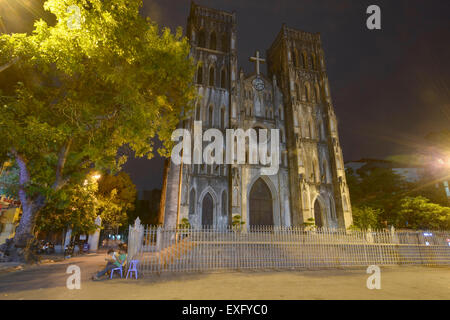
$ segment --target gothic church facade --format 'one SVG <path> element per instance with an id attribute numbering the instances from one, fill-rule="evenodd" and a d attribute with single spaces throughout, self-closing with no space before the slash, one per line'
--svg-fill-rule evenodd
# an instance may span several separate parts
<path id="1" fill-rule="evenodd" d="M 266 53 L 267 76 L 257 71 L 249 75 L 238 69 L 236 19 L 236 14 L 199 6 L 192 3 L 186 31 L 191 45 L 191 54 L 198 66 L 194 81 L 199 94 L 192 117 L 181 124 L 192 132 L 194 121 L 202 121 L 203 130 L 214 128 L 221 130 L 225 138 L 225 129 L 280 129 L 279 169 L 276 175 L 260 175 L 260 165 L 242 164 L 188 164 L 176 165 L 171 162 L 166 173 L 161 208 L 164 225 L 174 227 L 185 217 L 195 229 L 204 226 L 224 227 L 231 224 L 232 216 L 239 215 L 247 227 L 256 226 L 298 226 L 313 220 L 318 227 L 345 228 L 352 224 L 351 208 L 337 126 L 337 121 L 331 99 L 320 35 L 289 28 L 284 25 L 273 43 Z M 255 88 L 255 78 L 264 84 Z M 262 61 L 258 55 L 254 59 L 258 65 Z"/>

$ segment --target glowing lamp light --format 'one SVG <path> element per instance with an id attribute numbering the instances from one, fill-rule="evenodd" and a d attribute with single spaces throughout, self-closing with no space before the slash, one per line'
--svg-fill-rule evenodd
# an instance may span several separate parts
<path id="1" fill-rule="evenodd" d="M 428 247 L 430 245 L 429 242 L 425 242 L 425 243 Z"/>

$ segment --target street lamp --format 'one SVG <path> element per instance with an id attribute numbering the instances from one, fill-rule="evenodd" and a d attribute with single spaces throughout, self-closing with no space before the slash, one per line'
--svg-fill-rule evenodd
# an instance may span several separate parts
<path id="1" fill-rule="evenodd" d="M 89 181 L 90 180 L 94 180 L 96 182 L 101 178 L 101 174 L 97 173 L 95 173 L 91 175 L 87 178 L 89 179 L 85 179 L 83 184 L 84 186 L 88 185 Z"/>

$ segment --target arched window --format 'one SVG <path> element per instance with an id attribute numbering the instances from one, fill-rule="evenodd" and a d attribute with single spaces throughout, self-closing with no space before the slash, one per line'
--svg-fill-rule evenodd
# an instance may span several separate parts
<path id="1" fill-rule="evenodd" d="M 295 67 L 298 67 L 298 60 L 297 51 L 294 49 L 292 52 L 292 60 Z"/>
<path id="2" fill-rule="evenodd" d="M 313 182 L 317 181 L 316 180 L 316 173 L 315 162 L 313 162 L 312 165 L 311 180 Z"/>
<path id="3" fill-rule="evenodd" d="M 221 88 L 226 88 L 226 69 L 224 69 L 226 68 L 222 69 L 221 74 Z"/>
<path id="4" fill-rule="evenodd" d="M 316 96 L 317 102 L 320 102 L 321 101 L 320 94 L 320 89 L 318 84 L 315 85 L 316 92 Z"/>
<path id="5" fill-rule="evenodd" d="M 324 159 L 322 163 L 322 175 L 324 178 L 324 182 L 327 183 L 328 183 L 329 179 L 328 181 L 328 176 L 327 165 L 328 167 L 326 160 Z"/>
<path id="6" fill-rule="evenodd" d="M 313 87 L 314 86 L 312 86 L 309 92 L 310 94 L 310 101 L 312 102 L 316 102 L 315 91 Z"/>
<path id="7" fill-rule="evenodd" d="M 305 69 L 307 69 L 307 59 L 306 54 L 304 51 L 302 54 L 302 67 Z"/>
<path id="8" fill-rule="evenodd" d="M 309 122 L 309 136 L 312 140 L 314 137 L 314 135 L 313 124 L 311 120 Z"/>
<path id="9" fill-rule="evenodd" d="M 196 109 L 195 119 L 198 121 L 202 120 L 201 119 L 201 117 L 200 106 L 197 106 Z"/>
<path id="10" fill-rule="evenodd" d="M 329 204 L 332 218 L 334 219 L 338 218 L 336 216 L 335 206 L 334 208 L 333 202 L 331 198 L 331 195 L 329 198 Z"/>
<path id="11" fill-rule="evenodd" d="M 314 54 L 312 54 L 310 58 L 311 60 L 311 66 L 313 70 L 316 70 L 316 62 Z"/>
<path id="12" fill-rule="evenodd" d="M 213 66 L 211 66 L 209 72 L 209 86 L 215 86 L 215 70 Z"/>
<path id="13" fill-rule="evenodd" d="M 200 30 L 200 32 L 198 34 L 198 47 L 204 47 L 202 48 L 206 47 L 206 41 L 205 34 L 204 30 Z"/>
<path id="14" fill-rule="evenodd" d="M 213 125 L 213 106 L 210 106 L 208 110 L 208 123 L 211 128 Z"/>
<path id="15" fill-rule="evenodd" d="M 305 99 L 306 101 L 310 101 L 310 99 L 309 88 L 307 84 L 305 84 L 304 87 Z"/>
<path id="16" fill-rule="evenodd" d="M 227 52 L 228 50 L 228 39 L 226 35 L 223 35 L 222 38 L 222 42 L 221 47 L 222 45 L 222 51 Z"/>
<path id="17" fill-rule="evenodd" d="M 300 100 L 301 98 L 300 92 L 298 84 L 295 84 L 295 91 L 297 98 L 297 100 Z"/>
<path id="18" fill-rule="evenodd" d="M 197 84 L 203 84 L 203 70 L 202 66 L 199 66 L 197 72 Z"/>
<path id="19" fill-rule="evenodd" d="M 316 158 L 314 161 L 314 165 L 315 171 L 314 169 L 315 180 L 316 182 L 320 182 L 321 181 L 320 176 L 320 169 L 319 164 Z"/>
<path id="20" fill-rule="evenodd" d="M 189 199 L 189 215 L 195 215 L 195 206 L 196 196 L 195 198 L 196 193 L 194 188 L 192 188 L 190 192 Z"/>
<path id="21" fill-rule="evenodd" d="M 320 130 L 321 140 L 326 140 L 326 137 L 325 128 L 322 120 L 320 123 Z"/>
<path id="22" fill-rule="evenodd" d="M 223 216 L 227 216 L 228 215 L 227 206 L 228 208 L 227 203 L 228 205 L 227 200 L 227 196 L 226 191 L 223 191 L 222 194 L 222 214 Z"/>
<path id="23" fill-rule="evenodd" d="M 215 50 L 216 50 L 217 45 L 216 44 L 217 42 L 216 37 L 216 33 L 214 32 L 212 32 L 210 38 L 210 49 Z"/>
<path id="24" fill-rule="evenodd" d="M 221 128 L 224 129 L 225 129 L 225 109 L 223 106 L 221 109 Z"/>

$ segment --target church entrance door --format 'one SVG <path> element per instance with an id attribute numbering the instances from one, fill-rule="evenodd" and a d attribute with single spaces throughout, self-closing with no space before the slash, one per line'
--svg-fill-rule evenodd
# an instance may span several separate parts
<path id="1" fill-rule="evenodd" d="M 320 202 L 319 204 L 319 200 L 316 199 L 315 203 L 314 204 L 314 217 L 316 226 L 320 228 L 323 227 L 323 218 L 322 220 L 323 215 L 323 211 Z"/>
<path id="2" fill-rule="evenodd" d="M 212 226 L 213 224 L 213 206 L 214 208 L 213 200 L 210 194 L 208 193 L 204 196 L 202 204 L 202 226 Z"/>
<path id="3" fill-rule="evenodd" d="M 253 184 L 250 194 L 249 201 L 249 226 L 274 226 L 273 215 L 273 205 L 272 196 L 270 190 L 265 182 L 260 178 Z"/>

